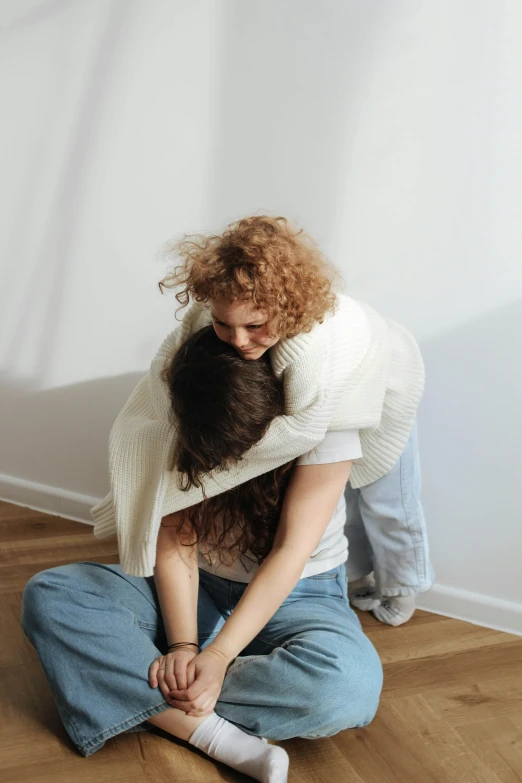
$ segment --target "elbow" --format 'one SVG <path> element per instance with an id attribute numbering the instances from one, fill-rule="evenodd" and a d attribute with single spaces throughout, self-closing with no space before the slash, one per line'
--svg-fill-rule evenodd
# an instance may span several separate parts
<path id="1" fill-rule="evenodd" d="M 182 519 L 179 512 L 163 517 L 158 533 L 157 544 L 157 550 L 169 552 L 174 550 L 180 552 L 193 547 L 194 531 L 190 524 Z"/>
<path id="2" fill-rule="evenodd" d="M 310 553 L 298 550 L 295 545 L 291 545 L 284 542 L 279 543 L 275 542 L 266 560 L 270 558 L 281 560 L 284 564 L 285 571 L 289 573 L 296 574 L 296 581 L 300 578 L 303 571 L 310 556 Z"/>
<path id="3" fill-rule="evenodd" d="M 197 569 L 198 565 L 197 552 L 197 542 L 194 541 L 194 531 L 185 527 L 181 529 L 175 523 L 165 526 L 161 525 L 158 535 L 156 547 L 156 560 L 154 569 L 154 573 L 158 575 L 171 573 L 174 566 L 178 563 L 183 563 L 191 570 Z"/>

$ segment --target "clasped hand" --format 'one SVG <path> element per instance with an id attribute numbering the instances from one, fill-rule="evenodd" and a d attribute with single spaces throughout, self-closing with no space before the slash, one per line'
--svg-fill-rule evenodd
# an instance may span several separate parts
<path id="1" fill-rule="evenodd" d="M 165 656 L 161 656 L 152 663 L 149 670 L 149 682 L 152 688 L 159 687 L 165 699 L 171 706 L 179 709 L 192 716 L 205 717 L 213 711 L 221 691 L 228 664 L 224 656 L 210 647 L 198 654 L 194 648 L 180 648 Z"/>

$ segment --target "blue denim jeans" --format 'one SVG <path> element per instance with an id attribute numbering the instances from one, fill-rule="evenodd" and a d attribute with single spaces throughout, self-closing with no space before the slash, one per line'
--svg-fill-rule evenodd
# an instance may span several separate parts
<path id="1" fill-rule="evenodd" d="M 359 489 L 352 489 L 348 483 L 345 493 L 347 520 L 344 531 L 349 543 L 347 571 L 349 581 L 355 580 L 374 572 L 377 586 L 383 596 L 410 596 L 426 592 L 434 583 L 434 574 L 430 559 L 426 524 L 420 497 L 421 489 L 421 475 L 417 436 L 417 427 L 415 423 L 401 457 L 388 473 L 379 480 Z"/>
<path id="2" fill-rule="evenodd" d="M 35 575 L 26 586 L 23 597 L 22 628 L 37 651 L 64 726 L 82 755 L 87 756 L 99 749 L 107 739 L 124 731 L 140 730 L 140 724 L 165 709 L 171 709 L 159 690 L 149 687 L 148 668 L 158 655 L 167 653 L 165 634 L 153 578 L 135 578 L 124 573 L 119 566 L 81 562 L 46 570 Z M 332 570 L 300 581 L 269 622 L 229 668 L 215 712 L 251 734 L 279 740 L 295 737 L 318 738 L 332 735 L 346 728 L 366 726 L 376 714 L 382 683 L 382 668 L 377 654 L 348 603 L 344 565 Z M 246 586 L 200 571 L 198 614 L 199 642 L 203 648 L 214 638 L 242 596 Z"/>

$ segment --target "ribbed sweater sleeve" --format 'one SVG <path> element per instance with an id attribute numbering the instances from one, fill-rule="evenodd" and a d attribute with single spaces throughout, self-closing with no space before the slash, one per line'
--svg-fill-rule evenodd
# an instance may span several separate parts
<path id="1" fill-rule="evenodd" d="M 307 333 L 279 342 L 270 350 L 273 372 L 284 381 L 286 414 L 275 419 L 262 440 L 231 470 L 208 473 L 204 482 L 204 494 L 211 497 L 277 467 L 309 451 L 323 439 L 327 429 L 379 428 L 392 364 L 389 329 L 385 321 L 373 311 L 341 295 L 336 313 Z M 109 440 L 109 465 L 111 488 L 108 496 L 92 510 L 95 534 L 99 538 L 117 532 L 122 569 L 131 575 L 148 576 L 153 573 L 157 535 L 162 516 L 198 503 L 204 497 L 201 489 L 180 490 L 178 473 L 168 470 L 175 432 L 171 419 L 168 389 L 161 376 L 164 366 L 187 336 L 209 322 L 208 312 L 200 305 L 194 305 L 187 313 L 180 327 L 166 338 L 151 365 L 150 372 L 139 383 L 114 423 Z M 359 474 L 365 479 L 363 459 Z"/>

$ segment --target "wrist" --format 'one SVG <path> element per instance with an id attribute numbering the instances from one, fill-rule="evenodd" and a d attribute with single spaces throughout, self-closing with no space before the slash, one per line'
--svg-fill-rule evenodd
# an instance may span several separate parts
<path id="1" fill-rule="evenodd" d="M 197 648 L 199 652 L 199 643 L 197 639 L 192 638 L 186 635 L 184 639 L 167 639 L 167 648 L 170 652 L 173 648 L 177 647 L 181 649 L 183 647 L 188 647 L 194 650 Z"/>
<path id="2" fill-rule="evenodd" d="M 191 661 L 200 654 L 198 649 L 194 647 L 183 647 L 169 650 L 165 653 L 165 657 L 173 656 L 173 657 L 181 659 L 187 662 L 187 663 Z"/>
<path id="3" fill-rule="evenodd" d="M 204 652 L 208 652 L 220 659 L 227 667 L 234 661 L 238 653 L 228 649 L 217 638 L 205 648 Z"/>

